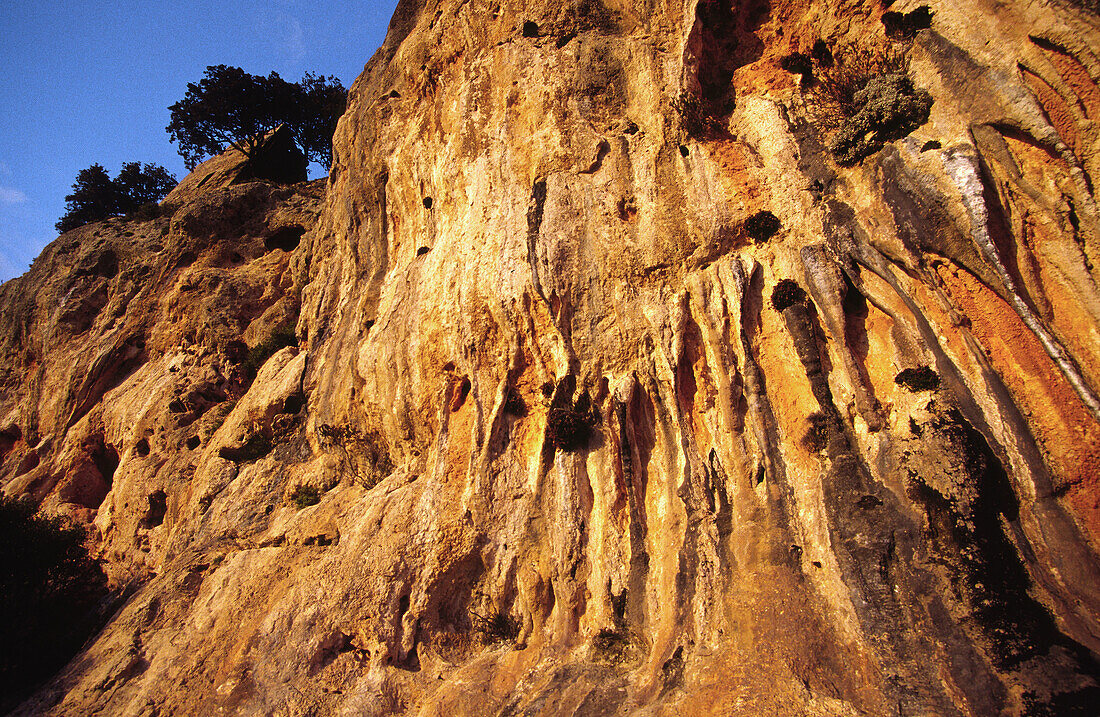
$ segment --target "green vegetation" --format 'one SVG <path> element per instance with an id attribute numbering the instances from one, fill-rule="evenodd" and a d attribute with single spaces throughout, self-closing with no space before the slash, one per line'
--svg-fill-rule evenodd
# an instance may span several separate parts
<path id="1" fill-rule="evenodd" d="M 328 424 L 321 424 L 317 430 L 321 447 L 327 450 L 335 448 L 340 452 L 345 469 L 352 475 L 358 484 L 367 489 L 371 489 L 392 472 L 394 467 L 385 439 L 379 432 L 369 430 L 363 431 L 349 425 L 335 426 Z"/>
<path id="2" fill-rule="evenodd" d="M 298 344 L 297 338 L 293 328 L 288 326 L 283 326 L 272 331 L 268 337 L 249 350 L 241 365 L 247 376 L 254 377 L 266 361 L 275 353 L 285 347 L 294 346 Z"/>
<path id="3" fill-rule="evenodd" d="M 289 496 L 290 500 L 299 510 L 318 504 L 320 501 L 320 491 L 316 486 L 301 484 L 295 487 Z"/>
<path id="4" fill-rule="evenodd" d="M 100 567 L 88 556 L 84 547 L 85 529 L 36 513 L 36 506 L 28 499 L 17 499 L 0 495 L 0 713 L 10 709 L 42 680 L 47 678 L 72 657 L 99 625 L 104 599 L 107 594 L 106 579 Z"/>
<path id="5" fill-rule="evenodd" d="M 166 129 L 188 167 L 192 169 L 205 157 L 218 154 L 228 146 L 234 147 L 249 157 L 253 157 L 259 141 L 267 132 L 285 124 L 308 160 L 329 167 L 332 162 L 331 140 L 338 120 L 345 110 L 347 92 L 338 79 L 306 73 L 300 83 L 288 83 L 273 71 L 267 77 L 252 75 L 236 67 L 218 65 L 207 67 L 203 79 L 197 84 L 189 83 L 184 99 L 170 106 L 171 120 Z"/>
<path id="6" fill-rule="evenodd" d="M 858 108 L 843 124 L 828 147 L 840 166 L 851 166 L 881 149 L 886 142 L 906 136 L 928 120 L 933 99 L 928 92 L 916 89 L 906 74 L 892 73 L 872 77 L 853 97 L 853 104 Z"/>
<path id="7" fill-rule="evenodd" d="M 155 218 L 159 213 L 155 205 L 176 186 L 176 179 L 168 170 L 158 165 L 133 162 L 124 164 L 116 178 L 112 179 L 104 168 L 97 163 L 79 172 L 72 187 L 73 193 L 66 196 L 66 212 L 55 225 L 58 231 L 65 232 L 83 225 L 115 216 L 130 214 L 140 220 Z"/>

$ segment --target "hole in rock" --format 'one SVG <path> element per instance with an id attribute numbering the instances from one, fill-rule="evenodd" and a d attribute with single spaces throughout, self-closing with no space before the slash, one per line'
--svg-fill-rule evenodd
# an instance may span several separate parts
<path id="1" fill-rule="evenodd" d="M 199 447 L 201 440 L 198 435 L 193 435 L 187 439 L 186 444 L 188 449 L 193 450 Z"/>
<path id="2" fill-rule="evenodd" d="M 265 248 L 269 251 L 277 249 L 289 252 L 297 248 L 305 231 L 304 227 L 297 225 L 292 225 L 278 230 L 270 236 L 265 239 Z"/>
<path id="3" fill-rule="evenodd" d="M 522 36 L 528 38 L 534 38 L 539 36 L 539 26 L 534 21 L 525 21 L 522 27 Z"/>
<path id="4" fill-rule="evenodd" d="M 433 201 L 432 197 L 428 196 L 423 198 L 423 206 L 427 209 L 431 209 L 433 205 Z"/>
<path id="5" fill-rule="evenodd" d="M 166 514 L 167 502 L 167 498 L 164 490 L 157 490 L 148 496 L 148 508 L 142 521 L 144 526 L 148 528 L 155 527 L 161 525 Z"/>
<path id="6" fill-rule="evenodd" d="M 426 254 L 430 251 L 430 247 L 425 246 L 421 246 L 417 251 L 417 256 L 422 256 Z"/>
<path id="7" fill-rule="evenodd" d="M 679 145 L 679 151 L 682 157 L 688 157 L 690 153 L 688 147 L 684 145 Z"/>
<path id="8" fill-rule="evenodd" d="M 0 460 L 7 456 L 17 442 L 21 440 L 22 434 L 18 426 L 11 426 L 0 433 Z"/>
<path id="9" fill-rule="evenodd" d="M 471 388 L 471 383 L 469 379 L 464 377 L 461 382 L 456 388 L 452 396 L 450 407 L 451 412 L 456 412 L 462 408 Z"/>
<path id="10" fill-rule="evenodd" d="M 942 147 L 941 143 L 936 140 L 928 140 L 921 148 L 921 152 L 925 152 L 930 150 L 941 149 Z"/>
<path id="11" fill-rule="evenodd" d="M 143 438 L 134 446 L 134 453 L 140 457 L 145 457 L 149 455 L 150 451 L 150 446 L 148 440 Z"/>
<path id="12" fill-rule="evenodd" d="M 293 415 L 298 413 L 305 404 L 305 399 L 304 395 L 299 393 L 286 398 L 284 402 L 284 413 Z"/>
<path id="13" fill-rule="evenodd" d="M 113 446 L 99 442 L 92 450 L 90 456 L 97 469 L 100 473 L 108 486 L 112 484 L 114 474 L 119 464 L 119 455 L 117 450 Z"/>

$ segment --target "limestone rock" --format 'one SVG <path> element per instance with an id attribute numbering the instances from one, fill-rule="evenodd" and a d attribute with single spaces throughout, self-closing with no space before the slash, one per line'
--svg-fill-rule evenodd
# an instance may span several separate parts
<path id="1" fill-rule="evenodd" d="M 193 200 L 202 194 L 245 182 L 264 180 L 282 184 L 294 184 L 307 180 L 307 160 L 295 143 L 292 132 L 284 124 L 268 133 L 258 142 L 251 159 L 239 150 L 232 148 L 201 163 L 161 201 L 163 205 L 174 207 Z"/>
<path id="2" fill-rule="evenodd" d="M 879 3 L 516 3 L 401 0 L 386 42 L 351 89 L 328 182 L 281 188 L 243 183 L 196 196 L 153 230 L 117 222 L 77 229 L 49 247 L 29 275 L 3 286 L 2 471 L 3 488 L 94 521 L 105 566 L 130 595 L 100 636 L 16 714 L 564 714 L 895 715 L 1088 714 L 1100 696 L 1100 420 L 1100 303 L 1096 287 L 1100 24 L 1078 5 L 966 0 L 933 7 L 930 25 L 887 38 Z M 901 55 L 913 88 L 933 98 L 927 117 L 849 167 L 838 167 L 828 148 L 835 134 L 816 95 L 780 64 L 792 51 L 819 58 L 818 39 L 840 60 L 860 50 Z M 722 129 L 693 140 L 676 106 L 692 95 Z M 751 237 L 745 222 L 767 210 L 779 220 L 776 234 Z M 321 502 L 301 509 L 289 498 L 300 484 L 318 488 Z M 296 348 L 267 341 L 294 321 Z M 895 381 L 905 369 L 921 369 L 925 382 Z M 260 346 L 255 377 L 238 367 Z M 118 462 L 108 481 L 90 468 Z"/>

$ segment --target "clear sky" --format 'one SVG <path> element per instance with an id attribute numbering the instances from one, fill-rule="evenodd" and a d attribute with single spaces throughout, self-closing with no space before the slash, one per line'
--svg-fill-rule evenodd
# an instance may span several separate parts
<path id="1" fill-rule="evenodd" d="M 181 180 L 187 171 L 164 129 L 170 120 L 168 106 L 183 98 L 188 82 L 199 82 L 207 65 L 226 64 L 263 76 L 274 70 L 289 81 L 298 81 L 306 71 L 338 77 L 348 88 L 382 41 L 397 0 L 324 1 L 294 0 L 206 0 L 120 1 L 0 0 L 0 139 L 0 282 L 22 274 L 44 246 L 58 236 L 53 226 L 62 214 L 78 170 L 99 162 L 113 177 L 126 161 L 151 162 L 164 166 Z M 325 172 L 312 167 L 311 177 Z"/>

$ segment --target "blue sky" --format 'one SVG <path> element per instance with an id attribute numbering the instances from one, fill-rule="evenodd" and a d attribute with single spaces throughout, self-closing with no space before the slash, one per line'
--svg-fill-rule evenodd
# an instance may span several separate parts
<path id="1" fill-rule="evenodd" d="M 99 2 L 0 0 L 0 70 L 5 78 L 0 84 L 0 282 L 22 274 L 44 246 L 58 236 L 53 226 L 64 211 L 65 199 L 79 170 L 99 162 L 114 176 L 126 161 L 150 162 L 163 165 L 181 180 L 187 171 L 164 129 L 169 121 L 168 106 L 183 98 L 188 82 L 199 82 L 207 65 L 228 64 L 262 76 L 273 70 L 289 81 L 298 81 L 305 71 L 337 76 L 348 88 L 382 41 L 397 0 L 309 2 L 305 0 L 169 0 L 162 2 Z M 325 172 L 312 167 L 311 177 Z"/>

